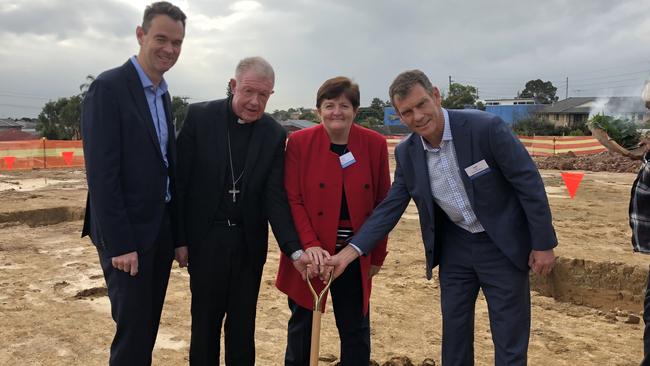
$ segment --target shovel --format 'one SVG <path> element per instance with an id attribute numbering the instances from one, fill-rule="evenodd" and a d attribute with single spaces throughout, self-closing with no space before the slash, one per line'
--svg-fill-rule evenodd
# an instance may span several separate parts
<path id="1" fill-rule="evenodd" d="M 333 280 L 333 270 L 332 272 L 326 285 L 321 292 L 317 294 L 312 285 L 308 276 L 306 280 L 313 297 L 314 302 L 313 305 L 312 326 L 311 333 L 310 360 L 309 366 L 318 366 L 319 352 L 320 331 L 322 310 L 321 304 L 324 296 L 330 287 Z"/>

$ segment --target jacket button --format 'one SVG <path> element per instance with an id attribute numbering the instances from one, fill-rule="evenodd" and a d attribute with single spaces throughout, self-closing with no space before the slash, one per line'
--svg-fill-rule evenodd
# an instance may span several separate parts
<path id="1" fill-rule="evenodd" d="M 318 216 L 322 216 L 323 214 L 322 210 L 321 212 L 320 210 L 317 214 Z"/>
<path id="2" fill-rule="evenodd" d="M 370 185 L 369 184 L 365 184 L 364 187 L 365 189 L 369 189 L 370 187 Z"/>
<path id="3" fill-rule="evenodd" d="M 326 187 L 325 186 L 325 184 L 321 182 L 320 184 L 319 182 L 319 187 L 322 188 Z"/>

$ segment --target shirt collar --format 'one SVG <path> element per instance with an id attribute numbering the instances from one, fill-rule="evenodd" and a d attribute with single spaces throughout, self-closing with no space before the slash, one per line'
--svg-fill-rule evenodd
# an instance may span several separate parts
<path id="1" fill-rule="evenodd" d="M 138 74 L 143 87 L 146 89 L 154 87 L 154 84 L 146 74 L 139 63 L 135 55 L 130 58 L 130 59 L 136 70 Z M 157 89 L 157 90 L 161 95 L 167 92 L 168 86 L 166 82 L 163 77 Z"/>
<path id="2" fill-rule="evenodd" d="M 445 108 L 441 108 L 443 113 L 444 123 L 444 127 L 441 141 L 441 145 L 446 142 L 453 140 L 450 127 L 449 116 L 448 112 Z M 420 136 L 423 146 L 424 150 L 434 152 L 440 151 L 440 148 L 434 148 L 421 136 Z"/>

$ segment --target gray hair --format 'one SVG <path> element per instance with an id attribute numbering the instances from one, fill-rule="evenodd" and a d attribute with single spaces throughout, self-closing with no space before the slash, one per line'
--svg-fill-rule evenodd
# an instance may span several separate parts
<path id="1" fill-rule="evenodd" d="M 241 75 L 249 71 L 254 71 L 257 75 L 265 78 L 274 82 L 275 80 L 275 76 L 274 71 L 271 65 L 263 58 L 258 56 L 248 57 L 241 60 L 238 64 L 235 71 L 235 79 L 240 80 Z"/>
<path id="2" fill-rule="evenodd" d="M 411 90 L 416 84 L 420 84 L 426 91 L 429 95 L 433 96 L 433 91 L 434 87 L 426 75 L 421 71 L 416 69 L 414 70 L 410 70 L 400 73 L 393 81 L 389 88 L 389 95 L 392 105 L 395 106 L 395 102 L 394 100 L 395 96 L 402 98 L 406 97 Z"/>

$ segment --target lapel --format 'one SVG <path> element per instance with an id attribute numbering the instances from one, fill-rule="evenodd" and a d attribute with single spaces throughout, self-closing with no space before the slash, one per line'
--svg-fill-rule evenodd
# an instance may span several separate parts
<path id="1" fill-rule="evenodd" d="M 426 153 L 424 150 L 420 136 L 413 132 L 409 138 L 406 151 L 411 156 L 407 156 L 404 162 L 410 161 L 412 164 L 411 168 L 412 170 L 411 174 L 404 174 L 404 177 L 413 176 L 415 180 L 415 188 L 418 192 L 419 196 L 425 198 L 425 205 L 428 211 L 429 217 L 433 218 L 434 213 L 433 206 L 433 197 L 431 192 L 430 181 L 427 162 L 426 161 Z M 402 164 L 403 168 L 407 166 L 406 164 Z"/>
<path id="2" fill-rule="evenodd" d="M 264 134 L 266 129 L 265 126 L 268 122 L 263 117 L 259 121 L 255 122 L 248 146 L 248 149 L 244 169 L 243 186 L 247 186 L 250 181 L 251 177 L 254 173 L 254 168 L 260 151 L 260 147 L 264 144 Z M 245 194 L 246 190 L 242 188 L 242 199 Z M 273 151 L 269 153 L 275 153 Z"/>
<path id="3" fill-rule="evenodd" d="M 450 122 L 450 126 L 460 175 L 471 205 L 474 206 L 473 188 L 470 180 L 464 169 L 473 164 L 472 159 L 473 154 L 472 151 L 473 145 L 467 118 L 457 111 L 448 110 Z"/>
<path id="4" fill-rule="evenodd" d="M 133 100 L 137 108 L 136 108 L 140 117 L 137 122 L 144 124 L 150 138 L 150 141 L 154 144 L 156 153 L 162 162 L 163 159 L 162 154 L 160 150 L 160 146 L 157 134 L 153 122 L 146 97 L 144 93 L 141 81 L 134 66 L 129 59 L 127 61 L 123 66 L 127 81 L 127 86 Z"/>
<path id="5" fill-rule="evenodd" d="M 213 136 L 206 136 L 206 140 L 214 142 L 213 168 L 216 173 L 216 180 L 217 188 L 215 191 L 219 192 L 223 191 L 223 186 L 225 179 L 226 164 L 228 164 L 229 160 L 227 148 L 227 124 L 230 117 L 228 104 L 230 100 L 224 99 L 223 101 L 211 102 L 207 110 L 206 120 L 211 121 L 212 128 L 207 129 Z"/>
<path id="6" fill-rule="evenodd" d="M 175 126 L 173 122 L 171 98 L 169 92 L 168 92 L 163 95 L 163 104 L 165 112 L 167 122 L 168 136 L 167 156 L 169 163 L 170 169 L 174 167 L 176 159 L 176 133 Z"/>

